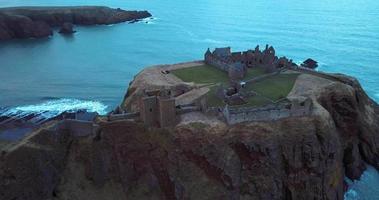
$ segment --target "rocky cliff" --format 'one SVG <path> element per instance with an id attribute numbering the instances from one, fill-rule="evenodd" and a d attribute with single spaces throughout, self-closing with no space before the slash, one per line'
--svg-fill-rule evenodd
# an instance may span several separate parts
<path id="1" fill-rule="evenodd" d="M 128 11 L 120 9 L 114 9 L 106 7 L 96 6 L 82 6 L 80 7 L 25 7 L 3 8 L 0 9 L 0 40 L 16 38 L 37 38 L 46 37 L 52 34 L 52 27 L 59 26 L 65 23 L 70 23 L 80 25 L 111 24 L 141 19 L 152 16 L 148 11 Z"/>
<path id="2" fill-rule="evenodd" d="M 343 199 L 345 176 L 356 180 L 365 168 L 365 161 L 379 169 L 379 116 L 378 105 L 367 96 L 357 81 L 351 77 L 335 75 L 330 79 L 304 74 L 299 77 L 289 96 L 308 96 L 312 98 L 314 107 L 311 115 L 304 117 L 292 117 L 276 121 L 244 123 L 230 126 L 216 119 L 210 119 L 200 113 L 191 113 L 183 115 L 179 124 L 175 127 L 163 129 L 147 128 L 140 123 L 131 121 L 99 122 L 100 129 L 95 137 L 72 139 L 71 145 L 59 141 L 71 141 L 66 139 L 49 140 L 61 145 L 48 146 L 43 131 L 41 138 L 21 147 L 32 149 L 24 155 L 15 151 L 3 154 L 1 158 L 0 173 L 0 199 L 25 198 L 22 188 L 34 188 L 26 192 L 31 196 L 25 199 L 45 199 L 54 197 L 56 199 L 281 199 Z M 38 185 L 28 181 L 33 179 L 40 180 Z M 68 151 L 56 151 L 64 148 Z M 45 148 L 39 148 L 43 143 Z"/>

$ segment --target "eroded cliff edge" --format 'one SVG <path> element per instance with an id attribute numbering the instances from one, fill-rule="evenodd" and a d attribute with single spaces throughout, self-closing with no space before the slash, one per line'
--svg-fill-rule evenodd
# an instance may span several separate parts
<path id="1" fill-rule="evenodd" d="M 65 23 L 77 24 L 78 25 L 112 24 L 152 17 L 150 13 L 146 11 L 129 11 L 101 6 L 73 6 L 71 7 L 22 7 L 0 8 L 0 40 L 3 40 L 15 38 L 40 38 L 52 35 L 52 27 L 60 26 Z"/>
<path id="2" fill-rule="evenodd" d="M 131 121 L 99 122 L 100 128 L 96 136 L 84 138 L 58 137 L 69 133 L 52 134 L 42 137 L 46 132 L 39 133 L 20 148 L 4 153 L 1 158 L 0 175 L 0 198 L 5 199 L 20 198 L 25 196 L 62 199 L 104 199 L 108 198 L 115 199 L 343 199 L 344 185 L 343 180 L 345 175 L 350 178 L 358 179 L 364 169 L 364 161 L 379 169 L 379 130 L 378 105 L 367 96 L 357 81 L 353 78 L 341 75 L 335 75 L 325 78 L 302 73 L 298 78 L 289 96 L 307 96 L 312 98 L 314 107 L 311 115 L 303 117 L 292 117 L 280 120 L 267 122 L 248 122 L 230 126 L 219 120 L 205 116 L 200 113 L 189 113 L 182 116 L 179 124 L 175 127 L 162 129 L 147 128 L 140 123 Z M 34 161 L 29 163 L 15 153 L 22 154 L 22 150 L 33 155 Z M 31 180 L 35 179 L 43 181 L 25 194 L 24 188 L 30 188 Z M 143 72 L 135 78 L 140 78 Z"/>

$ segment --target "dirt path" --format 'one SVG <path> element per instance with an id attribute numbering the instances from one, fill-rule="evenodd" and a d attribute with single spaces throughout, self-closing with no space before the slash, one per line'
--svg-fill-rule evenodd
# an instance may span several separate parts
<path id="1" fill-rule="evenodd" d="M 184 68 L 196 66 L 200 66 L 204 64 L 202 61 L 196 61 L 192 62 L 182 63 L 171 65 L 162 65 L 152 66 L 145 69 L 136 76 L 132 84 L 132 87 L 137 88 L 158 88 L 174 86 L 179 84 L 183 84 L 184 82 L 172 74 L 169 73 L 165 73 L 165 71 L 170 71 L 172 70 Z"/>
<path id="2" fill-rule="evenodd" d="M 332 81 L 327 79 L 312 75 L 308 74 L 301 74 L 297 78 L 293 87 L 289 94 L 288 93 L 287 97 L 296 97 L 300 95 L 302 96 L 307 95 L 312 95 L 316 92 L 317 92 L 324 87 L 334 82 Z"/>

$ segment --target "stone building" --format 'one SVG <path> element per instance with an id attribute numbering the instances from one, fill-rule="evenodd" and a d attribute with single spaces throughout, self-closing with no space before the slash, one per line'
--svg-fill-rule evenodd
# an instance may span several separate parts
<path id="1" fill-rule="evenodd" d="M 276 120 L 289 117 L 296 117 L 305 116 L 310 114 L 312 110 L 312 99 L 303 97 L 305 98 L 289 99 L 287 101 L 274 104 L 270 104 L 262 107 L 245 107 L 233 108 L 226 106 L 223 110 L 223 114 L 227 123 L 229 124 L 233 124 L 250 121 L 267 121 Z"/>
<path id="2" fill-rule="evenodd" d="M 145 94 L 141 97 L 139 105 L 140 111 L 140 117 L 146 126 L 153 127 L 165 127 L 175 125 L 176 121 L 176 115 L 175 98 L 171 97 L 171 92 L 169 91 L 153 90 L 155 91 L 145 91 Z"/>
<path id="3" fill-rule="evenodd" d="M 294 65 L 292 61 L 293 60 L 289 60 L 285 57 L 278 58 L 275 54 L 275 49 L 271 46 L 266 45 L 265 49 L 262 52 L 257 45 L 254 50 L 249 50 L 242 52 L 232 52 L 230 47 L 221 48 L 217 48 L 212 52 L 208 48 L 204 56 L 205 63 L 219 68 L 224 71 L 228 72 L 229 76 L 232 80 L 237 79 L 242 79 L 246 74 L 248 68 L 261 67 L 267 72 L 273 72 L 278 69 L 285 67 L 290 67 Z"/>

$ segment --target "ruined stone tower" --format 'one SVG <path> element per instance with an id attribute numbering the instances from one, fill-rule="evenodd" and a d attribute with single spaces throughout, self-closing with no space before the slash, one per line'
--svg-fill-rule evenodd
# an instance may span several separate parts
<path id="1" fill-rule="evenodd" d="M 140 115 L 141 119 L 147 127 L 148 126 L 156 126 L 158 125 L 157 112 L 158 114 L 157 100 L 156 96 L 148 96 L 146 97 L 142 97 L 140 101 Z"/>
<path id="2" fill-rule="evenodd" d="M 175 99 L 170 96 L 170 92 L 166 91 L 147 91 L 144 95 L 140 100 L 140 116 L 145 125 L 149 127 L 165 127 L 175 125 L 176 121 L 176 110 Z"/>
<path id="3" fill-rule="evenodd" d="M 175 124 L 176 120 L 176 113 L 175 100 L 174 98 L 166 97 L 158 97 L 159 117 L 160 127 L 165 127 L 170 126 Z"/>

